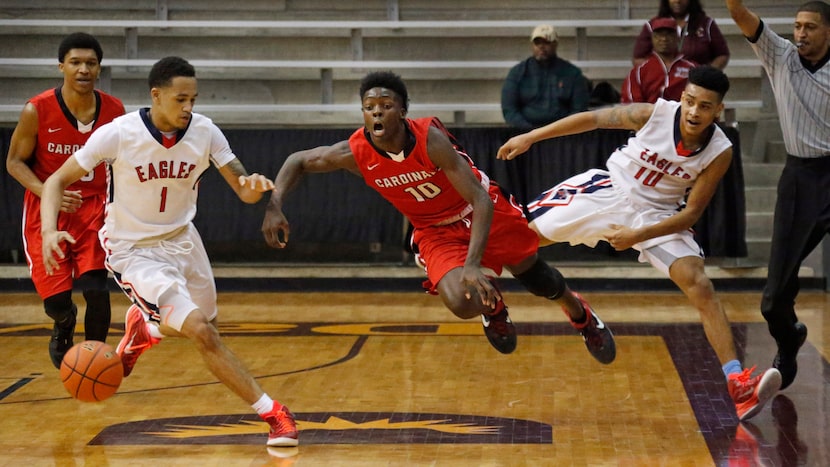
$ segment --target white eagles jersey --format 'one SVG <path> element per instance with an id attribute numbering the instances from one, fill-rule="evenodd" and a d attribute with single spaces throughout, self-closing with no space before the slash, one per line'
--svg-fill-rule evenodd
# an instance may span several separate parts
<path id="1" fill-rule="evenodd" d="M 700 173 L 718 156 L 732 145 L 722 130 L 716 125 L 711 126 L 709 139 L 700 148 L 691 152 L 683 149 L 680 133 L 680 103 L 658 99 L 654 106 L 652 115 L 643 127 L 623 145 L 614 151 L 607 162 L 613 185 L 634 203 L 646 207 L 675 210 L 682 205 L 686 194 Z"/>
<path id="2" fill-rule="evenodd" d="M 89 171 L 102 161 L 107 163 L 108 193 L 104 226 L 101 232 L 101 239 L 121 241 L 131 246 L 138 242 L 164 238 L 190 224 L 196 213 L 199 181 L 212 162 L 220 168 L 235 158 L 224 135 L 209 118 L 193 112 L 189 126 L 168 140 L 168 148 L 163 144 L 164 136 L 152 125 L 146 108 L 119 117 L 92 134 L 86 145 L 74 154 L 81 167 Z"/>

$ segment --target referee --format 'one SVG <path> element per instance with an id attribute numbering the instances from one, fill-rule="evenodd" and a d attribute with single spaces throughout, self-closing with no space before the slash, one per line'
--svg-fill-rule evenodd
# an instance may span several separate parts
<path id="1" fill-rule="evenodd" d="M 797 373 L 796 357 L 807 336 L 807 327 L 798 321 L 794 308 L 795 300 L 799 290 L 798 271 L 803 260 L 830 230 L 830 68 L 828 64 L 830 43 L 830 5 L 823 1 L 808 1 L 797 9 L 794 25 L 794 44 L 784 39 L 765 26 L 758 16 L 743 5 L 741 0 L 725 0 L 732 18 L 749 41 L 769 77 L 775 97 L 788 156 L 778 186 L 767 280 L 761 303 L 761 310 L 778 348 L 773 364 L 782 374 L 781 390 L 791 385 Z"/>

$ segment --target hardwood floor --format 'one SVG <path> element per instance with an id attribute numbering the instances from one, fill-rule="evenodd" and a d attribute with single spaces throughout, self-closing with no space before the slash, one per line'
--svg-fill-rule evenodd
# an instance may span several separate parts
<path id="1" fill-rule="evenodd" d="M 300 430 L 299 449 L 265 449 L 267 425 L 208 372 L 193 346 L 185 339 L 167 338 L 143 356 L 113 398 L 99 403 L 82 403 L 69 398 L 47 356 L 51 327 L 34 293 L 0 293 L 0 348 L 6 356 L 0 364 L 0 464 L 23 466 L 58 465 L 384 466 L 437 465 L 461 466 L 588 465 L 830 465 L 830 344 L 830 295 L 813 291 L 802 292 L 796 309 L 810 331 L 799 357 L 799 377 L 748 424 L 738 424 L 717 359 L 706 341 L 696 312 L 678 292 L 603 293 L 586 291 L 584 295 L 616 334 L 618 359 L 607 367 L 593 360 L 558 308 L 544 300 L 516 291 L 504 292 L 520 337 L 517 351 L 503 356 L 488 345 L 478 320 L 460 321 L 443 308 L 438 298 L 413 292 L 220 293 L 220 331 L 226 343 L 250 369 L 267 392 L 294 410 Z M 760 293 L 720 293 L 747 365 L 767 367 L 776 348 L 758 311 Z M 116 345 L 123 332 L 124 295 L 113 293 L 113 323 L 108 343 Z M 74 341 L 83 341 L 82 319 Z"/>

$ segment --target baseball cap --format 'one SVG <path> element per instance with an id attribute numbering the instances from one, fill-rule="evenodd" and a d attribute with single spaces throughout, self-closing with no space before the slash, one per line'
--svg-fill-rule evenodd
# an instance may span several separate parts
<path id="1" fill-rule="evenodd" d="M 650 22 L 652 30 L 655 31 L 659 29 L 668 29 L 677 30 L 677 24 L 675 19 L 666 17 L 659 17 L 651 20 Z"/>
<path id="2" fill-rule="evenodd" d="M 541 38 L 550 42 L 558 42 L 558 36 L 553 26 L 545 24 L 544 24 L 535 27 L 530 38 L 531 42 L 537 38 Z"/>

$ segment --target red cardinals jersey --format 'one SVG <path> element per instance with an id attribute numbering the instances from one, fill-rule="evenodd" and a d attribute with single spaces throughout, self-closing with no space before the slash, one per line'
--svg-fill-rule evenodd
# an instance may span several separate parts
<path id="1" fill-rule="evenodd" d="M 395 161 L 374 146 L 363 128 L 356 130 L 349 139 L 350 148 L 366 183 L 378 192 L 408 218 L 415 228 L 423 228 L 435 225 L 459 215 L 469 214 L 471 207 L 452 185 L 445 173 L 432 162 L 427 152 L 427 136 L 431 125 L 444 131 L 453 143 L 458 153 L 467 160 L 477 178 L 481 181 L 486 178 L 478 170 L 438 119 L 434 117 L 415 119 L 407 119 L 406 123 L 415 140 L 414 148 L 406 149 L 408 153 L 402 161 Z M 482 183 L 487 188 L 489 180 Z"/>
<path id="2" fill-rule="evenodd" d="M 123 104 L 119 99 L 100 91 L 96 90 L 98 106 L 92 127 L 86 132 L 81 132 L 78 128 L 78 122 L 67 108 L 60 93 L 60 87 L 42 92 L 30 100 L 38 111 L 38 135 L 31 170 L 43 182 L 62 165 L 72 154 L 83 146 L 94 130 L 125 113 Z M 106 193 L 106 174 L 105 167 L 101 165 L 66 189 L 74 191 L 80 190 L 83 198 Z"/>

